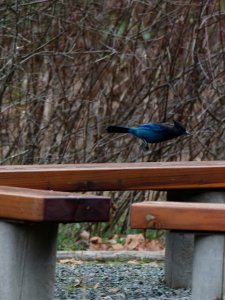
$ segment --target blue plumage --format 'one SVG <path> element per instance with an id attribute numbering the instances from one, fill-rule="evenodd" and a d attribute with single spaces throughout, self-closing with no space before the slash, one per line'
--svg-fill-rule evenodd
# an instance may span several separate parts
<path id="1" fill-rule="evenodd" d="M 142 124 L 137 127 L 129 127 L 113 126 L 109 126 L 107 129 L 108 132 L 113 133 L 129 133 L 143 140 L 144 145 L 145 149 L 147 148 L 147 144 L 150 143 L 157 143 L 172 139 L 182 135 L 187 135 L 189 134 L 185 127 L 183 125 L 176 121 L 175 120 L 173 125 L 165 123 L 161 123 L 157 124 L 153 123 L 146 124 Z"/>

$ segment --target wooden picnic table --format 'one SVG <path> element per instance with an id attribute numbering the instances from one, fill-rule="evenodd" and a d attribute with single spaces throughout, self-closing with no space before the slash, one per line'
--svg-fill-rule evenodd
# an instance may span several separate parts
<path id="1" fill-rule="evenodd" d="M 82 205 L 81 196 L 68 195 L 67 192 L 72 192 L 144 190 L 158 190 L 167 191 L 169 201 L 214 202 L 218 201 L 225 202 L 225 161 L 198 162 L 190 162 L 175 162 L 111 163 L 52 165 L 0 166 L 0 219 L 0 247 L 1 259 L 0 276 L 5 279 L 0 281 L 0 292 L 3 299 L 16 300 L 15 295 L 22 295 L 23 300 L 33 299 L 38 300 L 51 299 L 53 287 L 57 231 L 57 223 L 62 222 L 76 222 L 88 220 L 94 216 L 94 221 L 108 220 L 109 199 L 105 197 L 101 198 L 94 197 L 92 202 L 84 196 Z M 193 242 L 183 234 L 171 232 L 171 237 L 167 238 L 166 261 L 166 279 L 170 286 L 183 285 L 188 285 L 190 281 L 191 258 L 193 246 Z M 220 272 L 224 272 L 224 268 L 218 273 L 218 268 L 214 270 L 220 275 L 214 276 L 215 285 L 217 279 L 223 277 Z M 53 198 L 48 191 L 57 191 Z M 97 209 L 100 202 L 106 209 Z M 219 250 L 220 254 L 224 252 L 224 245 Z M 216 239 L 213 246 L 222 242 Z M 68 208 L 65 221 L 64 213 Z M 58 209 L 53 209 L 56 204 Z M 74 202 L 71 206 L 71 198 Z M 59 195 L 58 192 L 65 193 Z M 5 220 L 10 218 L 10 222 Z M 207 247 L 211 241 L 205 245 Z M 17 291 L 16 294 L 11 291 Z M 225 284 L 221 281 L 221 285 Z"/>

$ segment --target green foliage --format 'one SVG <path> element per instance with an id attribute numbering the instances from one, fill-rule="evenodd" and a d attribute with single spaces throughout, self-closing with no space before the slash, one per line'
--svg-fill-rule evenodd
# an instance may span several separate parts
<path id="1" fill-rule="evenodd" d="M 80 239 L 79 233 L 83 230 L 87 229 L 91 230 L 92 236 L 100 236 L 105 242 L 111 239 L 116 235 L 116 243 L 124 245 L 127 234 L 136 234 L 140 233 L 144 234 L 145 238 L 149 240 L 160 239 L 163 237 L 164 232 L 157 230 L 145 230 L 130 229 L 130 228 L 126 231 L 126 235 L 125 234 L 118 234 L 123 224 L 118 224 L 118 228 L 117 228 L 112 232 L 107 231 L 102 233 L 102 227 L 100 227 L 100 231 L 97 233 L 95 230 L 91 229 L 91 225 L 89 224 L 82 225 L 78 224 L 62 224 L 59 226 L 58 241 L 58 247 L 57 245 L 58 250 L 62 250 L 66 251 L 73 250 L 86 250 L 89 246 L 88 242 L 86 243 Z"/>
<path id="2" fill-rule="evenodd" d="M 62 250 L 66 251 L 73 250 L 84 250 L 86 249 L 85 245 L 83 245 L 76 241 L 79 239 L 78 233 L 80 229 L 80 225 L 78 224 L 62 224 L 59 226 L 58 239 L 58 244 L 57 246 L 58 250 Z"/>

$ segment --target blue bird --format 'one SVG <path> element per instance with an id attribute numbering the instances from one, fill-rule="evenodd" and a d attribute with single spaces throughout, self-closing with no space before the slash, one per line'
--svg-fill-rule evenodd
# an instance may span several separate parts
<path id="1" fill-rule="evenodd" d="M 158 143 L 166 141 L 183 135 L 189 135 L 189 133 L 183 125 L 176 121 L 172 121 L 175 123 L 173 125 L 166 123 L 157 123 L 159 124 L 152 123 L 146 124 L 142 124 L 137 127 L 129 127 L 115 126 L 111 126 L 107 127 L 107 131 L 110 133 L 129 133 L 143 140 L 143 148 L 144 150 L 148 150 L 148 143 Z"/>

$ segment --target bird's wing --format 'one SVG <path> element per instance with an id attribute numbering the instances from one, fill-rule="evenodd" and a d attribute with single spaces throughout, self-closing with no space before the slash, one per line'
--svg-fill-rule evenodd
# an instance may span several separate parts
<path id="1" fill-rule="evenodd" d="M 147 124 L 142 124 L 138 126 L 138 128 L 143 129 L 145 129 L 153 132 L 157 132 L 159 133 L 165 130 L 165 126 L 166 128 L 168 125 L 166 126 L 166 124 L 156 124 L 151 123 Z"/>

